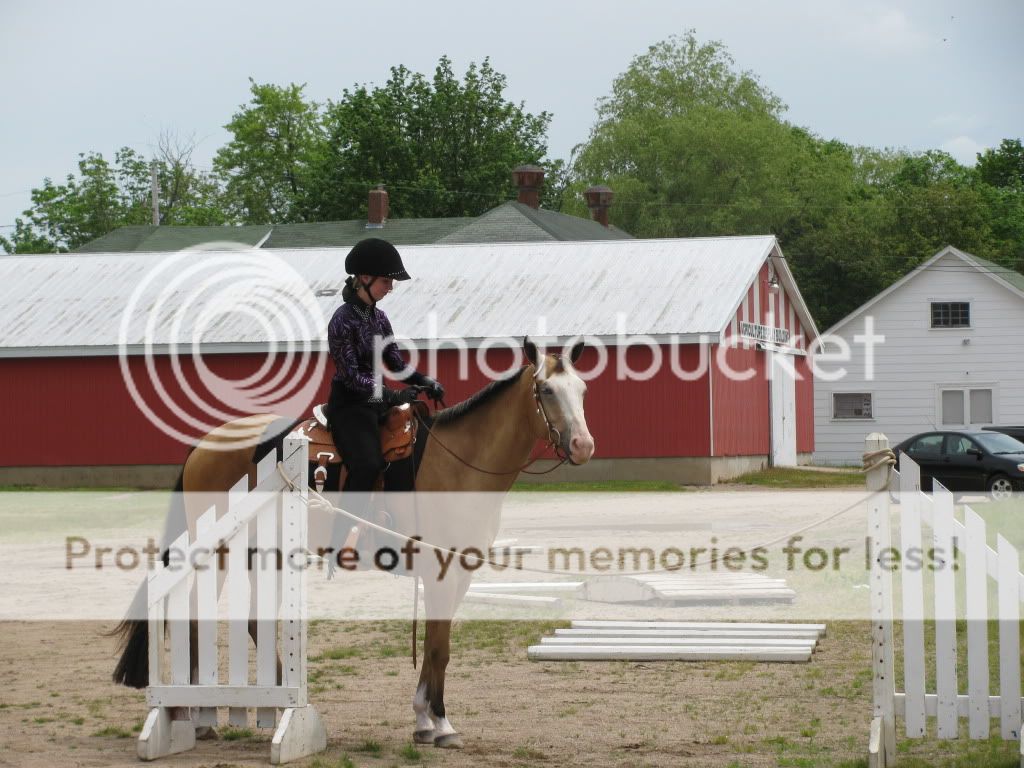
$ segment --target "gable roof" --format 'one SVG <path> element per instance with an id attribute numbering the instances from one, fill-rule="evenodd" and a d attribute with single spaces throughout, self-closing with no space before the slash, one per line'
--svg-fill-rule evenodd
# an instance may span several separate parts
<path id="1" fill-rule="evenodd" d="M 945 256 L 953 256 L 960 259 L 967 265 L 1024 299 L 1024 275 L 1005 267 L 960 250 L 952 246 L 946 246 L 932 257 L 836 323 L 825 332 L 832 335 L 845 325 L 865 312 L 905 284 L 917 277 Z"/>
<path id="2" fill-rule="evenodd" d="M 582 334 L 613 340 L 617 335 L 650 335 L 663 344 L 677 337 L 680 342 L 718 341 L 766 259 L 773 258 L 785 283 L 790 279 L 774 236 L 685 239 L 417 245 L 403 248 L 403 260 L 415 279 L 400 285 L 385 307 L 396 329 L 423 347 L 442 346 L 447 339 L 465 339 L 474 347 L 489 338 L 556 337 L 563 341 Z M 227 314 L 200 290 L 210 276 L 202 270 L 203 258 L 215 263 L 217 251 L 204 251 L 174 273 L 174 286 L 152 277 L 163 259 L 150 253 L 15 255 L 0 260 L 0 282 L 7 298 L 0 305 L 0 357 L 116 354 L 121 333 L 131 354 L 149 342 L 157 352 L 169 344 L 190 345 L 195 336 L 209 352 L 264 352 L 276 342 L 306 341 L 324 349 L 327 322 L 340 301 L 344 248 L 304 248 L 257 252 L 260 265 L 281 275 L 274 286 L 285 297 L 307 297 L 322 317 L 313 319 L 304 330 L 276 330 L 237 313 Z M 169 311 L 188 306 L 182 317 L 152 319 L 148 308 L 162 303 Z M 790 291 L 803 323 L 810 319 L 797 291 Z M 135 295 L 134 314 L 121 318 Z M 151 322 L 156 336 L 147 339 L 144 331 Z M 174 255 L 185 260 L 193 254 Z"/>
<path id="3" fill-rule="evenodd" d="M 437 241 L 447 243 L 497 242 L 521 242 L 546 240 L 575 241 L 633 239 L 631 235 L 613 227 L 606 227 L 595 221 L 544 209 L 535 209 L 517 201 L 509 201 L 490 210 Z"/>
<path id="4" fill-rule="evenodd" d="M 72 252 L 77 253 L 152 252 L 163 252 L 176 251 L 218 241 L 238 243 L 243 245 L 254 246 L 270 233 L 271 227 L 266 225 L 228 226 L 173 226 L 136 225 L 122 227 L 82 245 Z"/>
<path id="5" fill-rule="evenodd" d="M 629 239 L 633 236 L 612 227 L 607 228 L 592 220 L 531 207 L 511 200 L 477 217 L 412 218 L 389 219 L 379 228 L 368 227 L 366 220 L 354 220 L 266 225 L 229 226 L 134 226 L 122 227 L 79 247 L 74 253 L 168 252 L 226 242 L 271 249 L 350 246 L 365 237 L 380 236 L 397 245 L 426 244 L 430 243 L 523 242 L 550 240 L 608 240 Z"/>

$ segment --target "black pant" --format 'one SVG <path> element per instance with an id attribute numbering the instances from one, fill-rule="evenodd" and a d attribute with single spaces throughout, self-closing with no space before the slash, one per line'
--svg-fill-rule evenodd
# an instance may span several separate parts
<path id="1" fill-rule="evenodd" d="M 384 491 L 412 491 L 414 486 L 414 461 L 410 458 L 388 464 L 382 457 L 380 439 L 380 419 L 390 409 L 386 404 L 354 401 L 339 387 L 333 386 L 327 412 L 333 439 L 347 469 L 347 476 L 343 489 L 343 505 L 350 512 L 363 519 L 372 519 L 370 494 L 379 475 L 384 470 Z M 331 544 L 335 551 L 340 549 L 352 524 L 351 520 L 337 516 L 333 527 Z M 384 508 L 383 499 L 374 501 L 378 510 Z M 384 540 L 378 535 L 378 545 Z"/>

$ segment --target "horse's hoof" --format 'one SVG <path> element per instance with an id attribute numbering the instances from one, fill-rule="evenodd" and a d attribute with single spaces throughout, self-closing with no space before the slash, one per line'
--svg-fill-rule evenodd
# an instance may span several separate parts
<path id="1" fill-rule="evenodd" d="M 434 746 L 438 748 L 451 749 L 462 749 L 464 745 L 460 734 L 455 733 L 438 736 L 434 739 Z"/>
<path id="2" fill-rule="evenodd" d="M 425 730 L 418 730 L 414 731 L 414 743 L 419 744 L 434 744 L 434 729 L 427 729 Z"/>
<path id="3" fill-rule="evenodd" d="M 219 735 L 216 730 L 216 729 L 210 726 L 197 726 L 195 733 L 196 740 L 215 740 L 219 739 Z"/>

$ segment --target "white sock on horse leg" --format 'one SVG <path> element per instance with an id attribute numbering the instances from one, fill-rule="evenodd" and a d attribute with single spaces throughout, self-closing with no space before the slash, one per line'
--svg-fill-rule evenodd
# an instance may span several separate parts
<path id="1" fill-rule="evenodd" d="M 418 686 L 413 699 L 413 706 L 416 717 L 416 731 L 428 731 L 434 729 L 434 724 L 429 712 L 429 705 L 426 698 L 426 684 L 423 683 Z"/>
<path id="2" fill-rule="evenodd" d="M 430 716 L 433 723 L 435 737 L 456 733 L 456 731 L 446 717 L 437 717 L 432 714 Z"/>

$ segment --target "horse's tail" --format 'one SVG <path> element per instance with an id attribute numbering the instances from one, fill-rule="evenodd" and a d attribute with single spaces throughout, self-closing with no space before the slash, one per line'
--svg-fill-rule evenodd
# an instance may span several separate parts
<path id="1" fill-rule="evenodd" d="M 136 688 L 144 688 L 149 684 L 148 621 L 134 617 L 145 616 L 147 611 L 147 581 L 143 580 L 136 592 L 126 616 L 109 635 L 118 637 L 121 656 L 112 675 L 114 683 Z M 169 564 L 169 545 L 180 532 L 175 530 L 180 526 L 183 531 L 186 521 L 183 492 L 184 468 L 175 486 L 165 528 L 162 557 L 165 567 Z"/>

